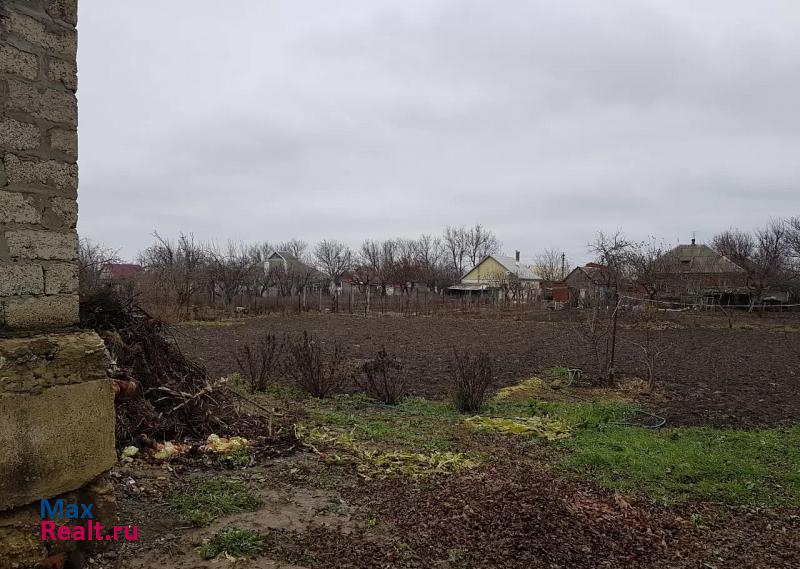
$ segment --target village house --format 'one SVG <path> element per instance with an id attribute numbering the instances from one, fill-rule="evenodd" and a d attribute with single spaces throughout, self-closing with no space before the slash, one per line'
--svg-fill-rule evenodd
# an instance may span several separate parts
<path id="1" fill-rule="evenodd" d="M 135 277 L 143 271 L 143 267 L 137 264 L 115 263 L 107 263 L 101 269 L 99 278 L 100 283 L 113 290 L 119 295 L 129 296 L 133 293 Z"/>
<path id="2" fill-rule="evenodd" d="M 586 265 L 577 267 L 570 272 L 564 280 L 569 290 L 570 303 L 574 306 L 587 307 L 601 305 L 607 302 L 610 297 L 613 280 L 612 275 L 608 268 L 598 263 L 587 263 Z"/>
<path id="3" fill-rule="evenodd" d="M 681 244 L 664 254 L 661 260 L 661 268 L 655 276 L 657 286 L 664 298 L 690 302 L 704 301 L 731 304 L 736 304 L 748 296 L 747 271 L 706 244 L 697 244 L 693 238 L 690 244 Z"/>
<path id="4" fill-rule="evenodd" d="M 264 272 L 271 277 L 269 281 L 270 285 L 266 291 L 268 295 L 288 296 L 296 294 L 300 291 L 316 291 L 324 279 L 323 275 L 315 268 L 307 264 L 290 253 L 285 251 L 273 251 L 264 262 Z"/>
<path id="5" fill-rule="evenodd" d="M 304 263 L 295 256 L 288 252 L 284 251 L 273 251 L 267 258 L 264 264 L 265 271 L 270 272 L 268 271 L 282 270 L 288 272 L 295 270 L 303 271 L 308 270 L 316 270 Z"/>
<path id="6" fill-rule="evenodd" d="M 487 255 L 474 267 L 464 275 L 459 283 L 448 288 L 451 294 L 463 295 L 474 294 L 487 296 L 500 299 L 520 299 L 538 295 L 542 278 L 535 274 L 530 266 L 520 263 L 520 254 L 518 250 L 515 257 L 495 255 Z"/>

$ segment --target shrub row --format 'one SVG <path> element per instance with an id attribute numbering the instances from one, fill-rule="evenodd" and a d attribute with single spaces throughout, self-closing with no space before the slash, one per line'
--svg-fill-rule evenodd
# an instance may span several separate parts
<path id="1" fill-rule="evenodd" d="M 358 370 L 348 370 L 341 345 L 334 343 L 327 351 L 307 332 L 296 336 L 267 334 L 255 343 L 243 345 L 236 353 L 237 364 L 251 391 L 263 391 L 279 380 L 288 380 L 296 387 L 314 397 L 326 397 L 340 390 L 347 380 L 352 378 L 361 390 L 375 400 L 388 405 L 397 405 L 407 393 L 408 384 L 402 361 L 383 347 L 373 357 L 362 364 Z M 494 358 L 487 353 L 483 352 L 475 354 L 453 350 L 450 360 L 453 402 L 458 411 L 473 413 L 481 408 L 493 383 Z"/>

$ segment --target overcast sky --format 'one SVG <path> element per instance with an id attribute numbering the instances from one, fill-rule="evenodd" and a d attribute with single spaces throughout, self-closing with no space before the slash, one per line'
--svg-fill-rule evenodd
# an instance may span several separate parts
<path id="1" fill-rule="evenodd" d="M 80 182 L 80 233 L 132 256 L 150 242 L 153 230 L 168 235 L 192 231 L 198 238 L 260 240 L 336 238 L 357 246 L 363 239 L 438 233 L 447 225 L 482 223 L 495 231 L 508 254 L 519 248 L 527 258 L 547 246 L 564 250 L 575 261 L 586 260 L 586 244 L 597 230 L 622 228 L 632 237 L 658 236 L 670 244 L 689 240 L 695 230 L 700 241 L 729 226 L 749 228 L 776 216 L 800 214 L 800 1 L 682 1 L 455 0 L 285 0 L 80 0 L 79 28 Z"/>

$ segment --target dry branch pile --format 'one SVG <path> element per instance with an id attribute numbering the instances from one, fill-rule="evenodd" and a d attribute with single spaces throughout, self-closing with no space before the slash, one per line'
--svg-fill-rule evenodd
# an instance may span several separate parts
<path id="1" fill-rule="evenodd" d="M 103 290 L 81 300 L 80 312 L 82 327 L 94 329 L 101 335 L 112 358 L 111 376 L 120 379 L 125 391 L 140 391 L 142 396 L 133 398 L 117 397 L 116 439 L 120 445 L 141 437 L 160 440 L 182 439 L 188 437 L 205 438 L 209 433 L 232 434 L 266 430 L 267 418 L 243 412 L 241 398 L 228 387 L 225 379 L 212 380 L 204 366 L 188 360 L 183 354 L 166 326 L 133 303 L 124 301 L 111 291 Z M 130 389 L 137 382 L 141 385 L 141 389 Z"/>

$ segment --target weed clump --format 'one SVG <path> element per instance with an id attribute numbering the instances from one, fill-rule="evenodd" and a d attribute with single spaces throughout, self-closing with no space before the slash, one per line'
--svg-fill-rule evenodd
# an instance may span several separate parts
<path id="1" fill-rule="evenodd" d="M 206 560 L 214 558 L 221 554 L 225 554 L 237 558 L 249 558 L 257 556 L 264 551 L 266 547 L 265 538 L 257 533 L 250 530 L 237 528 L 228 528 L 219 532 L 210 540 L 197 548 L 197 552 Z"/>
<path id="2" fill-rule="evenodd" d="M 177 512 L 184 520 L 194 526 L 207 526 L 219 517 L 257 509 L 263 503 L 242 482 L 235 479 L 220 477 L 204 479 L 185 491 L 173 495 L 169 500 L 169 504 L 172 510 Z"/>
<path id="3" fill-rule="evenodd" d="M 493 376 L 494 358 L 486 352 L 479 353 L 474 356 L 465 351 L 461 352 L 454 349 L 450 366 L 454 381 L 453 402 L 458 411 L 464 413 L 476 413 L 480 411 L 487 397 L 487 393 L 494 380 Z"/>
<path id="4" fill-rule="evenodd" d="M 384 346 L 374 358 L 364 363 L 362 367 L 364 378 L 359 382 L 361 387 L 370 397 L 387 405 L 397 405 L 404 395 L 407 387 L 402 371 L 403 367 L 398 358 L 387 353 Z"/>

